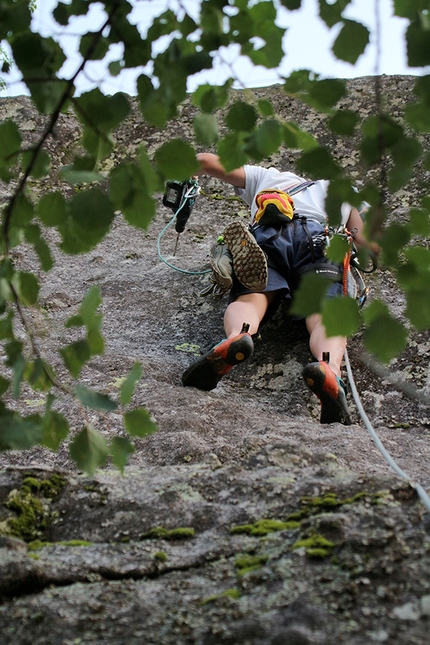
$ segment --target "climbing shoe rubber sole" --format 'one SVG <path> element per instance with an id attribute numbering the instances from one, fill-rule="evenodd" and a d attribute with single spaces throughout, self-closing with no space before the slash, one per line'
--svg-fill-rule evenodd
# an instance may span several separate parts
<path id="1" fill-rule="evenodd" d="M 214 389 L 222 377 L 230 371 L 234 366 L 243 362 L 252 355 L 254 347 L 251 336 L 247 333 L 242 333 L 233 338 L 224 340 L 195 361 L 182 375 L 182 382 L 184 386 L 189 386 L 208 391 Z"/>
<path id="2" fill-rule="evenodd" d="M 268 268 L 265 254 L 259 246 L 255 238 L 249 230 L 246 224 L 240 221 L 234 221 L 227 226 L 223 233 L 224 240 L 232 256 L 233 267 L 236 278 L 246 287 L 254 291 L 260 292 L 264 290 L 267 284 L 268 276 Z"/>
<path id="3" fill-rule="evenodd" d="M 303 370 L 302 375 L 307 385 L 310 389 L 319 399 L 321 403 L 321 413 L 320 420 L 321 424 L 327 424 L 339 422 L 345 425 L 351 425 L 352 422 L 346 400 L 345 387 L 343 381 L 336 376 L 328 365 L 323 361 L 308 364 Z"/>

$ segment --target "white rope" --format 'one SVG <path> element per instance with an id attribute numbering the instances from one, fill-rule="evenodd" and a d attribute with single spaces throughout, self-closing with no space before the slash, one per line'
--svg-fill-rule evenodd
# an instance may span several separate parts
<path id="1" fill-rule="evenodd" d="M 424 489 L 418 484 L 412 481 L 410 477 L 400 468 L 385 448 L 367 416 L 362 405 L 353 377 L 352 371 L 348 355 L 346 348 L 344 356 L 347 370 L 348 378 L 351 389 L 357 409 L 370 435 L 381 453 L 395 473 L 408 482 L 417 492 L 417 493 L 429 512 L 430 510 L 430 498 Z"/>

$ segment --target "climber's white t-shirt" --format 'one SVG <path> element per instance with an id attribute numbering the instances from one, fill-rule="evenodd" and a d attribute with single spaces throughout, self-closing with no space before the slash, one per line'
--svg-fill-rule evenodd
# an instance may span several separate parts
<path id="1" fill-rule="evenodd" d="M 245 165 L 245 189 L 235 187 L 235 192 L 250 208 L 253 219 L 258 209 L 255 198 L 259 192 L 270 188 L 280 190 L 288 194 L 290 190 L 296 186 L 305 182 L 306 180 L 291 172 L 282 172 L 272 167 L 267 169 L 257 166 Z M 294 209 L 297 214 L 317 221 L 323 225 L 327 223 L 327 214 L 325 210 L 325 200 L 329 183 L 329 180 L 318 180 L 309 187 L 292 196 L 294 203 Z M 341 225 L 346 225 L 353 206 L 343 202 L 341 209 Z"/>

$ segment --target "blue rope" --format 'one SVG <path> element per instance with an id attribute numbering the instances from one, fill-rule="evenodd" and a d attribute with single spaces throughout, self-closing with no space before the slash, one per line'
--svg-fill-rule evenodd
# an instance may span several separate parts
<path id="1" fill-rule="evenodd" d="M 162 230 L 159 235 L 157 239 L 157 250 L 159 258 L 168 266 L 173 269 L 179 272 L 190 275 L 204 275 L 211 272 L 211 269 L 200 271 L 196 271 L 186 270 L 173 265 L 163 257 L 160 244 L 163 236 L 166 231 L 173 225 L 177 218 L 178 214 L 184 206 L 188 198 L 197 194 L 197 186 L 192 186 L 187 192 L 183 198 L 182 203 L 178 209 L 174 214 L 171 220 Z"/>

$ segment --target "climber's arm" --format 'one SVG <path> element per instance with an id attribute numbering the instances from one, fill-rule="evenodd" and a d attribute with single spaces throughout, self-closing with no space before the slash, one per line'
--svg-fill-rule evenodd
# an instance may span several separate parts
<path id="1" fill-rule="evenodd" d="M 207 174 L 239 188 L 245 188 L 245 171 L 243 167 L 241 167 L 230 172 L 226 172 L 217 155 L 210 153 L 200 153 L 195 156 L 199 162 L 201 167 L 197 174 L 198 175 Z"/>

